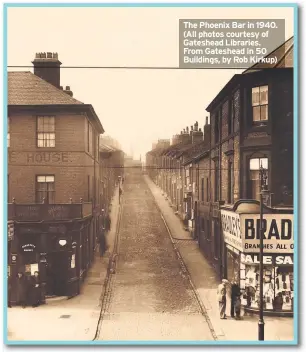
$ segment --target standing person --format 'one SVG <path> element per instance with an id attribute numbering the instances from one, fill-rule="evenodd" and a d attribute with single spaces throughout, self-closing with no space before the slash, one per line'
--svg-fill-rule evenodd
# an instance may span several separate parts
<path id="1" fill-rule="evenodd" d="M 41 288 L 39 274 L 37 270 L 36 272 L 35 270 L 34 275 L 31 279 L 31 287 L 30 285 L 31 299 L 32 307 L 36 307 L 40 305 L 41 301 Z"/>
<path id="2" fill-rule="evenodd" d="M 218 287 L 217 292 L 218 300 L 219 304 L 220 316 L 221 319 L 227 319 L 226 316 L 225 311 L 226 313 L 226 284 L 229 282 L 225 279 L 223 279 L 221 283 Z"/>
<path id="3" fill-rule="evenodd" d="M 105 231 L 103 228 L 100 234 L 99 242 L 100 252 L 100 256 L 101 258 L 104 254 L 105 250 L 105 245 L 106 241 L 105 240 Z"/>
<path id="4" fill-rule="evenodd" d="M 121 201 L 122 190 L 120 186 L 119 187 L 119 205 Z"/>
<path id="5" fill-rule="evenodd" d="M 27 293 L 26 284 L 26 280 L 22 272 L 18 272 L 18 274 L 16 282 L 16 291 L 17 297 L 16 302 L 17 300 L 17 305 L 21 305 L 24 309 L 26 305 L 26 297 Z"/>
<path id="6" fill-rule="evenodd" d="M 236 316 L 235 317 L 236 320 L 240 320 L 241 318 L 241 301 L 240 296 L 238 296 L 235 301 L 235 312 Z"/>
<path id="7" fill-rule="evenodd" d="M 235 308 L 236 300 L 240 298 L 240 288 L 236 280 L 234 280 L 231 287 L 231 317 L 234 318 L 235 318 Z"/>

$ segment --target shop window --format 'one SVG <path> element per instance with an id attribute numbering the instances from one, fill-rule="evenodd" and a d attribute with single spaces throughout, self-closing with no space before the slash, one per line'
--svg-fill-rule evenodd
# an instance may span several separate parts
<path id="1" fill-rule="evenodd" d="M 53 116 L 38 116 L 37 119 L 37 147 L 55 147 L 55 117 Z"/>
<path id="2" fill-rule="evenodd" d="M 253 118 L 253 122 L 255 123 L 259 123 L 263 121 L 267 121 L 268 119 L 268 87 L 266 84 L 265 86 L 261 86 L 252 88 L 252 100 Z"/>
<path id="3" fill-rule="evenodd" d="M 266 170 L 268 171 L 268 158 L 254 158 L 250 159 L 249 169 L 249 173 L 250 189 L 249 188 L 250 198 L 253 199 L 260 200 L 261 185 L 260 174 L 260 169 L 261 167 Z M 266 185 L 268 185 L 268 180 L 266 180 Z"/>
<path id="4" fill-rule="evenodd" d="M 55 202 L 55 187 L 54 182 L 55 180 L 54 176 L 50 175 L 45 175 L 47 176 L 39 175 L 41 176 L 36 176 L 36 202 L 39 203 L 43 203 L 44 200 L 47 204 L 54 204 Z"/>
<path id="5" fill-rule="evenodd" d="M 272 265 L 266 266 L 264 268 L 264 285 L 263 289 L 264 303 L 264 310 L 283 311 L 293 311 L 294 288 L 293 283 L 293 266 L 291 265 L 278 266 Z M 259 281 L 259 266 L 255 265 L 245 264 L 245 292 L 243 296 L 244 302 L 242 303 L 251 308 L 259 309 L 259 297 L 260 292 Z"/>

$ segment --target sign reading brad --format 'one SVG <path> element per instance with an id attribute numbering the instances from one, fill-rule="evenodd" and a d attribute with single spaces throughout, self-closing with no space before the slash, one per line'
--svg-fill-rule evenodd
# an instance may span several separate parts
<path id="1" fill-rule="evenodd" d="M 293 253 L 293 214 L 264 214 L 263 221 L 264 251 L 270 253 Z M 259 251 L 260 229 L 260 219 L 259 214 L 241 214 L 241 229 L 244 240 L 244 252 L 255 252 Z"/>
<path id="2" fill-rule="evenodd" d="M 250 252 L 255 253 L 259 252 L 260 246 L 260 214 L 239 214 L 231 211 L 221 210 L 221 218 L 224 241 L 240 251 L 245 253 Z M 293 253 L 293 214 L 264 214 L 263 219 L 264 253 Z"/>

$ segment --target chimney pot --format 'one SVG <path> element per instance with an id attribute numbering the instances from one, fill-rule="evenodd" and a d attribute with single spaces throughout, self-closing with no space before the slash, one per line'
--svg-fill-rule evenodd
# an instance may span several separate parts
<path id="1" fill-rule="evenodd" d="M 41 58 L 46 58 L 46 53 L 41 53 Z"/>
<path id="2" fill-rule="evenodd" d="M 47 58 L 52 58 L 52 53 L 50 52 L 47 53 Z"/>
<path id="3" fill-rule="evenodd" d="M 63 90 L 63 86 L 60 86 L 60 89 Z"/>
<path id="4" fill-rule="evenodd" d="M 70 91 L 70 86 L 66 86 L 66 90 L 69 91 Z"/>
<path id="5" fill-rule="evenodd" d="M 53 57 L 54 59 L 58 59 L 58 53 L 53 53 Z"/>
<path id="6" fill-rule="evenodd" d="M 191 126 L 191 131 L 193 131 L 193 126 Z"/>
<path id="7" fill-rule="evenodd" d="M 202 132 L 201 128 L 199 128 L 199 132 Z"/>

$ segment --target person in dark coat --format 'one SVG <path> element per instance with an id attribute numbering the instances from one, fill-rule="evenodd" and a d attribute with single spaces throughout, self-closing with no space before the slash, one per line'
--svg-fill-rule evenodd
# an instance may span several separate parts
<path id="1" fill-rule="evenodd" d="M 239 299 L 240 299 L 240 288 L 236 281 L 234 281 L 231 288 L 231 317 L 234 318 L 235 316 L 235 308 L 236 300 Z"/>
<path id="2" fill-rule="evenodd" d="M 16 282 L 16 298 L 17 305 L 21 305 L 24 309 L 26 305 L 27 291 L 27 283 L 23 273 L 19 272 L 18 275 Z"/>
<path id="3" fill-rule="evenodd" d="M 111 226 L 111 220 L 109 214 L 106 216 L 105 223 L 105 230 L 108 231 L 110 230 Z"/>
<path id="4" fill-rule="evenodd" d="M 121 187 L 119 187 L 119 205 L 121 201 L 122 191 Z"/>
<path id="5" fill-rule="evenodd" d="M 41 287 L 39 275 L 38 271 L 36 271 L 35 270 L 34 275 L 31 279 L 31 285 L 30 294 L 31 294 L 30 298 L 32 306 L 32 307 L 36 307 L 40 305 L 41 301 Z"/>
<path id="6" fill-rule="evenodd" d="M 103 229 L 100 234 L 99 242 L 100 252 L 100 257 L 102 257 L 103 256 L 106 249 L 106 246 L 105 233 Z"/>

